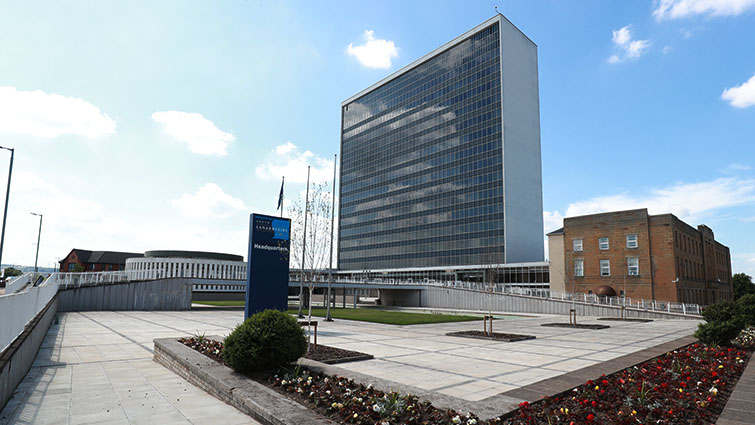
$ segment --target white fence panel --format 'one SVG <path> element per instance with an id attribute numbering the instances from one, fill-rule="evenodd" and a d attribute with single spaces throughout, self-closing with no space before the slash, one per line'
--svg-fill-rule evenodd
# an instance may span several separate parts
<path id="1" fill-rule="evenodd" d="M 17 277 L 11 278 L 10 282 L 6 286 L 5 290 L 5 294 L 12 294 L 22 289 L 26 284 L 31 282 L 32 273 L 26 273 L 22 275 Z"/>
<path id="2" fill-rule="evenodd" d="M 48 281 L 37 287 L 31 287 L 24 291 L 8 295 L 0 296 L 0 338 L 0 353 L 16 339 L 23 331 L 25 327 L 48 303 L 55 295 L 58 289 L 58 285 L 52 281 Z"/>

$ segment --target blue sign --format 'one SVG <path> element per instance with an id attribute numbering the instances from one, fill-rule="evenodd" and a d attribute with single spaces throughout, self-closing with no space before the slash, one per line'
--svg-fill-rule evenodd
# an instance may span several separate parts
<path id="1" fill-rule="evenodd" d="M 291 222 L 287 219 L 257 214 L 250 214 L 250 225 L 246 290 L 245 319 L 258 312 L 268 309 L 277 309 L 286 312 L 288 300 L 290 232 Z"/>

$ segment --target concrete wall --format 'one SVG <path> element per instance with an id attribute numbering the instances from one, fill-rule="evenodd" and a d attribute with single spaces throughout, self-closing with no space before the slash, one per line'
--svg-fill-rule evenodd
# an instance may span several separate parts
<path id="1" fill-rule="evenodd" d="M 506 18 L 499 14 L 501 45 L 502 105 L 504 179 L 505 263 L 543 261 L 543 215 L 538 70 L 537 46 Z"/>
<path id="2" fill-rule="evenodd" d="M 394 306 L 444 308 L 474 310 L 483 312 L 487 311 L 491 299 L 486 292 L 480 291 L 448 288 L 428 288 L 420 291 L 408 290 L 381 290 L 381 304 L 388 307 Z M 509 312 L 543 314 L 560 314 L 567 315 L 572 307 L 572 302 L 514 295 L 492 294 L 492 311 L 497 312 Z M 620 308 L 586 303 L 574 303 L 578 316 L 620 317 Z M 696 317 L 671 313 L 653 312 L 627 308 L 625 317 L 636 318 L 685 319 L 700 320 Z"/>
<path id="3" fill-rule="evenodd" d="M 192 300 L 195 301 L 245 301 L 246 294 L 241 292 L 192 292 Z"/>
<path id="4" fill-rule="evenodd" d="M 192 293 L 190 285 L 187 278 L 172 278 L 153 281 L 120 283 L 107 285 L 93 286 L 85 286 L 78 288 L 61 289 L 58 294 L 59 300 L 58 310 L 64 312 L 70 311 L 131 310 L 190 310 Z"/>
<path id="5" fill-rule="evenodd" d="M 548 235 L 549 257 L 549 266 L 550 288 L 551 291 L 560 292 L 567 292 L 565 282 L 566 268 L 564 253 L 564 234 Z M 573 265 L 568 266 L 573 267 Z"/>
<path id="6" fill-rule="evenodd" d="M 50 302 L 29 322 L 24 330 L 0 355 L 0 411 L 11 397 L 17 386 L 24 378 L 29 370 L 47 333 L 51 323 L 57 312 L 58 298 L 54 296 Z"/>

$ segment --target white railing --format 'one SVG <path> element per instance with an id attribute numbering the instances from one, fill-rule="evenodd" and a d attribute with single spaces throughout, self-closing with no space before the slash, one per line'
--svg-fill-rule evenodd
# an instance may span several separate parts
<path id="1" fill-rule="evenodd" d="M 136 279 L 138 271 L 110 271 L 108 272 L 94 272 L 72 273 L 55 273 L 49 279 L 55 279 L 62 289 L 73 288 L 84 286 L 92 286 L 132 281 Z"/>
<path id="2" fill-rule="evenodd" d="M 589 304 L 631 308 L 640 310 L 673 313 L 688 315 L 700 315 L 703 309 L 697 304 L 676 303 L 661 301 L 655 301 L 616 296 L 610 297 L 584 293 L 574 293 L 551 291 L 547 289 L 515 287 L 507 284 L 496 284 L 491 287 L 489 284 L 474 282 L 439 282 L 432 286 L 439 286 L 482 291 L 491 291 L 495 293 L 525 296 L 547 299 L 566 301 L 572 301 Z"/>
<path id="3" fill-rule="evenodd" d="M 0 353 L 17 338 L 23 331 L 26 325 L 47 305 L 57 292 L 58 287 L 54 280 L 48 279 L 38 286 L 29 286 L 23 291 L 5 295 L 0 297 L 0 337 Z"/>
<path id="4" fill-rule="evenodd" d="M 10 278 L 6 285 L 5 292 L 8 295 L 17 292 L 32 281 L 32 273 L 26 273 L 16 277 Z"/>
<path id="5" fill-rule="evenodd" d="M 702 308 L 696 304 L 689 304 L 647 300 L 627 297 L 613 297 L 599 296 L 594 294 L 558 292 L 536 287 L 544 283 L 531 283 L 532 287 L 521 287 L 528 284 L 499 284 L 493 285 L 492 291 L 496 293 L 525 296 L 565 301 L 572 301 L 590 304 L 624 307 L 634 309 L 691 315 L 701 315 Z M 444 287 L 482 291 L 490 291 L 490 285 L 482 282 L 460 281 L 444 281 L 428 279 L 364 278 L 357 279 L 333 276 L 333 282 L 339 284 L 364 285 L 425 286 Z M 66 273 L 54 273 L 50 279 L 55 279 L 63 289 L 73 287 L 98 285 L 130 281 L 139 279 L 138 271 L 110 271 L 110 272 Z M 235 284 L 219 282 L 215 284 L 209 282 L 204 286 L 193 285 L 194 289 L 202 291 L 212 291 L 235 292 L 243 289 Z M 319 286 L 327 284 L 328 279 L 327 275 L 315 275 L 315 283 Z M 291 272 L 290 277 L 299 280 L 299 273 Z"/>

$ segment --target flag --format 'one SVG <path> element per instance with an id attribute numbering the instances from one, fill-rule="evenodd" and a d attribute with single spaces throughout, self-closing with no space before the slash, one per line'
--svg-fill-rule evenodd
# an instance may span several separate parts
<path id="1" fill-rule="evenodd" d="M 281 186 L 279 195 L 278 204 L 276 210 L 280 209 L 282 206 L 283 201 L 284 181 L 285 178 L 283 178 Z"/>

